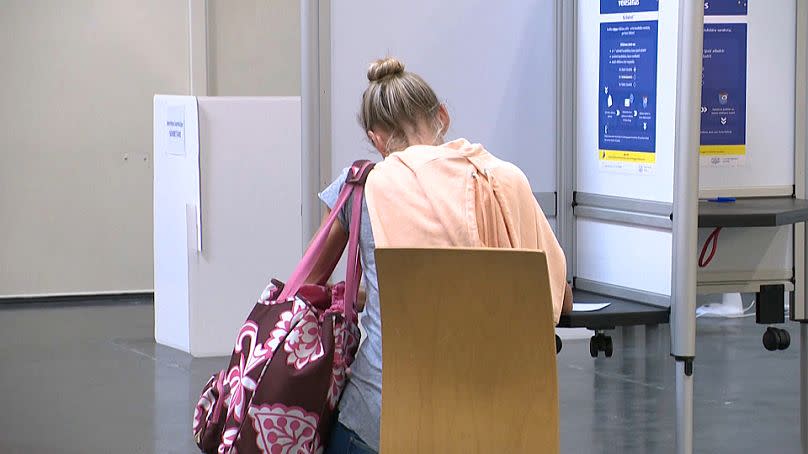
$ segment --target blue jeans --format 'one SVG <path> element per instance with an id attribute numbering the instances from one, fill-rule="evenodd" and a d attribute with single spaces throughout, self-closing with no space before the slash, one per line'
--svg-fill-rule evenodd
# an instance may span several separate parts
<path id="1" fill-rule="evenodd" d="M 349 429 L 341 423 L 337 422 L 333 428 L 328 447 L 325 454 L 377 454 L 377 452 L 367 445 L 356 433 Z"/>

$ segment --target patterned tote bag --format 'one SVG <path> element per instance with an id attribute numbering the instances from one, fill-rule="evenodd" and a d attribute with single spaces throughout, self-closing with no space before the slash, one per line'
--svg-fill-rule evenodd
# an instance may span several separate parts
<path id="1" fill-rule="evenodd" d="M 323 451 L 336 415 L 336 408 L 347 378 L 347 373 L 358 346 L 359 332 L 355 307 L 361 272 L 358 247 L 364 182 L 373 165 L 370 161 L 357 161 L 352 166 L 345 184 L 327 222 L 318 233 L 287 283 L 272 280 L 239 331 L 229 366 L 211 377 L 203 389 L 194 414 L 193 432 L 196 442 L 202 451 L 209 454 L 298 453 L 319 453 Z M 348 269 L 345 281 L 333 286 L 303 284 L 324 248 L 329 231 L 349 198 L 352 202 L 350 231 L 348 245 Z"/>

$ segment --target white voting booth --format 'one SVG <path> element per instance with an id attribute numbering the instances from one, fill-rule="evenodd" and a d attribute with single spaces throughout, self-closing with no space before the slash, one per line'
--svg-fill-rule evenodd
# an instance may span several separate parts
<path id="1" fill-rule="evenodd" d="M 238 330 L 270 278 L 289 276 L 301 255 L 302 233 L 301 198 L 300 98 L 158 96 L 154 98 L 154 227 L 155 337 L 157 342 L 200 356 L 230 355 Z"/>
<path id="2" fill-rule="evenodd" d="M 598 8 L 578 8 L 578 67 L 603 59 L 602 24 L 657 23 L 658 47 L 649 52 L 657 55 L 656 133 L 654 150 L 645 154 L 655 159 L 639 168 L 630 159 L 604 159 L 600 145 L 599 105 L 605 85 L 597 71 L 578 71 L 577 76 L 577 146 L 575 176 L 576 287 L 601 291 L 607 286 L 609 293 L 653 304 L 670 305 L 671 285 L 672 207 L 675 189 L 674 178 L 675 128 L 663 125 L 676 125 L 676 91 L 666 88 L 677 86 L 677 2 L 660 2 L 658 10 L 633 14 L 628 21 L 618 14 L 602 14 Z M 748 48 L 738 67 L 705 69 L 705 74 L 723 71 L 723 79 L 738 74 L 741 93 L 733 92 L 733 98 L 742 100 L 744 120 L 738 139 L 743 155 L 701 153 L 699 196 L 703 198 L 722 196 L 734 197 L 793 196 L 795 188 L 794 114 L 795 60 L 795 1 L 772 2 L 749 2 L 748 11 L 705 16 L 705 27 L 739 27 L 737 35 L 717 41 L 708 34 L 707 46 L 718 47 L 713 58 L 717 60 L 727 45 Z M 715 260 L 697 274 L 699 293 L 756 292 L 760 285 L 781 283 L 793 291 L 793 226 L 785 225 L 751 229 L 730 228 L 723 231 Z M 703 244 L 712 229 L 700 229 L 698 245 Z M 713 156 L 721 156 L 718 162 L 710 162 Z M 712 2 L 716 9 L 723 2 Z"/>
<path id="3" fill-rule="evenodd" d="M 806 331 L 804 222 L 808 215 L 805 201 L 808 43 L 808 5 L 802 0 L 584 0 L 538 0 L 493 3 L 481 1 L 409 2 L 405 5 L 391 0 L 343 2 L 301 1 L 304 80 L 302 91 L 304 161 L 327 163 L 317 183 L 324 184 L 352 160 L 373 155 L 354 119 L 366 81 L 363 74 L 369 61 L 390 54 L 401 58 L 411 70 L 423 75 L 446 100 L 453 122 L 449 135 L 483 143 L 494 153 L 524 169 L 545 212 L 552 218 L 568 259 L 576 300 L 612 302 L 602 311 L 562 318 L 562 325 L 593 329 L 601 336 L 592 354 L 613 349 L 601 331 L 625 325 L 671 323 L 671 353 L 677 369 L 677 452 L 693 453 L 693 390 L 696 294 L 761 292 L 769 310 L 776 307 L 770 295 L 791 297 L 790 320 L 801 321 L 802 368 L 802 418 L 803 436 L 808 435 L 808 335 Z M 699 270 L 697 250 L 716 227 L 722 227 L 715 259 Z M 737 203 L 699 202 L 699 198 L 734 197 Z M 776 318 L 758 316 L 760 324 L 783 323 Z"/>
<path id="4" fill-rule="evenodd" d="M 317 111 L 318 130 L 308 140 L 321 146 L 309 148 L 318 155 L 313 161 L 323 163 L 320 187 L 330 182 L 346 166 L 357 159 L 380 159 L 356 120 L 362 94 L 367 85 L 366 72 L 369 62 L 387 55 L 399 57 L 410 70 L 422 75 L 446 104 L 452 120 L 447 138 L 464 137 L 470 141 L 484 144 L 496 156 L 515 163 L 524 171 L 540 204 L 551 224 L 555 228 L 559 138 L 556 132 L 560 128 L 556 65 L 556 22 L 552 1 L 510 2 L 493 6 L 490 2 L 480 1 L 411 2 L 407 8 L 395 7 L 396 21 L 374 20 L 390 13 L 393 2 L 361 0 L 344 4 L 330 2 L 331 21 L 325 20 L 326 4 L 320 1 L 319 40 L 310 44 L 321 60 L 330 59 L 330 66 L 306 65 L 306 74 L 317 73 L 321 76 L 309 82 L 310 89 L 321 94 L 318 106 L 303 105 Z M 447 26 L 447 17 L 455 17 L 456 26 Z M 509 30 L 505 33 L 489 33 L 484 30 Z M 572 338 L 582 333 L 564 333 Z M 563 233 L 556 229 L 561 241 Z"/>
<path id="5" fill-rule="evenodd" d="M 805 306 L 803 258 L 794 251 L 805 246 L 800 228 L 791 225 L 805 220 L 804 212 L 787 222 L 775 220 L 781 203 L 792 214 L 804 211 L 804 194 L 798 192 L 806 176 L 795 167 L 804 159 L 805 149 L 795 149 L 795 56 L 796 1 L 750 1 L 668 2 L 640 1 L 629 7 L 612 0 L 577 8 L 577 67 L 598 62 L 600 71 L 577 71 L 576 161 L 574 182 L 575 202 L 573 216 L 576 289 L 671 309 L 671 353 L 677 364 L 677 452 L 693 452 L 693 362 L 695 355 L 695 293 L 757 292 L 758 323 L 783 323 L 784 294 L 793 295 L 792 316 L 799 321 L 799 306 Z M 650 92 L 655 100 L 656 132 L 636 128 L 619 115 L 637 117 L 631 96 Z M 696 247 L 701 248 L 714 228 L 722 228 L 714 262 L 698 270 Z M 637 69 L 656 56 L 656 79 L 643 80 Z M 737 202 L 695 202 L 695 198 L 720 197 L 737 198 Z M 624 85 L 629 88 L 612 99 L 608 88 Z M 656 143 L 645 149 L 638 139 L 649 138 Z M 779 308 L 780 318 L 760 315 Z M 772 215 L 771 219 L 754 219 L 764 211 Z"/>
<path id="6" fill-rule="evenodd" d="M 613 297 L 671 309 L 671 353 L 677 364 L 677 452 L 693 452 L 693 360 L 696 355 L 695 294 L 756 292 L 757 322 L 772 325 L 784 322 L 784 296 L 791 296 L 791 319 L 801 322 L 802 369 L 808 368 L 805 323 L 804 271 L 805 172 L 804 111 L 796 107 L 806 100 L 796 81 L 805 80 L 805 48 L 801 48 L 808 25 L 804 2 L 798 11 L 795 0 L 757 1 L 644 1 L 629 3 L 603 0 L 599 5 L 574 2 L 578 68 L 598 62 L 600 71 L 577 71 L 576 147 L 573 186 L 575 202 L 571 224 L 574 229 L 575 287 Z M 655 146 L 644 150 L 634 139 L 646 136 L 644 129 L 625 127 L 611 137 L 604 128 L 626 120 L 619 115 L 638 116 L 628 95 L 609 99 L 606 90 L 627 81 L 628 93 L 642 93 L 655 88 L 656 118 Z M 721 228 L 715 261 L 698 269 L 697 252 L 716 228 Z M 638 63 L 656 54 L 656 88 L 636 75 Z M 806 437 L 808 384 L 802 374 L 802 437 Z M 642 36 L 637 26 L 650 24 L 657 32 Z M 610 32 L 629 32 L 614 40 Z M 621 53 L 619 46 L 631 49 L 629 55 Z M 613 116 L 611 102 L 620 106 Z M 803 450 L 808 453 L 808 441 L 803 441 Z M 636 150 L 647 152 L 637 159 Z M 795 93 L 802 98 L 795 105 Z"/>

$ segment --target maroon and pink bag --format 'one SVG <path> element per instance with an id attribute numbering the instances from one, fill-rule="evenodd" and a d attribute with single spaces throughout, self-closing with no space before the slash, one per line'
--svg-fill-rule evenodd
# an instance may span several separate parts
<path id="1" fill-rule="evenodd" d="M 345 185 L 325 225 L 318 233 L 287 283 L 272 280 L 240 330 L 228 368 L 217 373 L 208 381 L 195 408 L 193 430 L 196 442 L 202 451 L 209 454 L 298 453 L 322 453 L 336 418 L 336 409 L 358 346 L 359 332 L 355 307 L 361 272 L 358 244 L 364 181 L 374 165 L 368 161 L 357 161 L 352 166 Z M 329 231 L 349 198 L 352 200 L 346 280 L 330 288 L 324 282 L 317 285 L 303 285 L 324 248 Z"/>

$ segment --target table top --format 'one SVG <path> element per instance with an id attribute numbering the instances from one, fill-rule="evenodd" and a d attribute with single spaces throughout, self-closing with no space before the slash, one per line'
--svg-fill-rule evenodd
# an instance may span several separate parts
<path id="1" fill-rule="evenodd" d="M 610 302 L 609 306 L 598 311 L 586 312 L 573 312 L 569 314 L 562 314 L 558 327 L 565 328 L 609 329 L 619 326 L 648 325 L 669 323 L 670 309 L 666 307 L 661 307 L 629 301 L 618 298 L 604 296 L 578 290 L 574 290 L 574 302 L 579 303 L 595 303 Z"/>
<path id="2" fill-rule="evenodd" d="M 769 198 L 760 198 L 738 199 L 734 202 L 726 202 L 722 203 L 705 201 L 699 201 L 699 227 L 761 227 L 786 225 L 808 221 L 808 200 L 785 197 L 773 197 Z"/>

